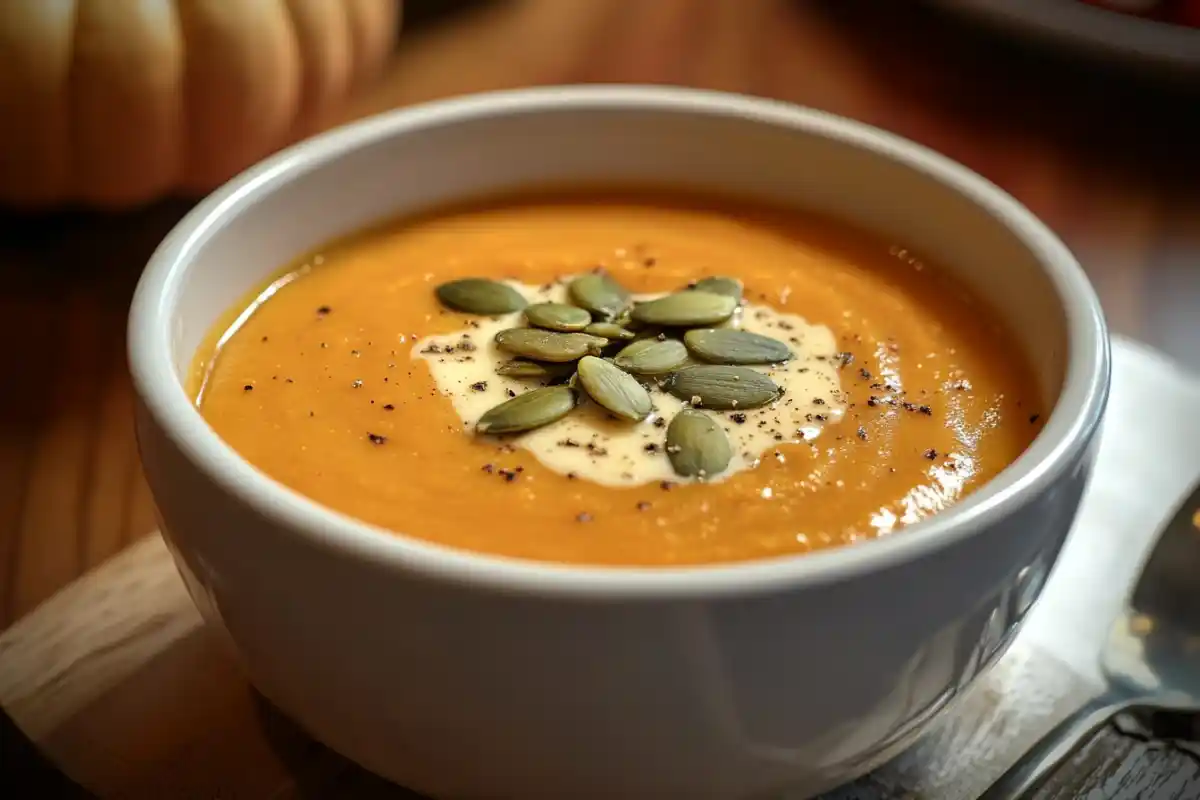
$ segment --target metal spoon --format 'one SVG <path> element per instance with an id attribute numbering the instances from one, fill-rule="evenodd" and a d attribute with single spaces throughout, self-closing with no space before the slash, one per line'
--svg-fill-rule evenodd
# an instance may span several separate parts
<path id="1" fill-rule="evenodd" d="M 1101 692 L 1055 727 L 981 796 L 980 800 L 1014 800 L 1039 787 L 1059 763 L 1072 754 L 1093 733 L 1120 712 L 1138 707 L 1152 707 L 1163 710 L 1200 712 L 1200 582 L 1200 485 L 1195 486 L 1164 528 L 1121 615 L 1117 618 L 1100 659 L 1106 686 Z"/>

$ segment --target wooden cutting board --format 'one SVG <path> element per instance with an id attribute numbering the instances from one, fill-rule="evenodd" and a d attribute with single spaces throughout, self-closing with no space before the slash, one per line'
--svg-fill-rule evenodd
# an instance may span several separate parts
<path id="1" fill-rule="evenodd" d="M 231 654 L 203 627 L 161 539 L 153 534 L 61 591 L 0 636 L 0 703 L 33 742 L 77 782 L 103 798 L 281 800 L 288 798 L 413 798 L 417 796 L 374 777 L 312 740 L 253 692 Z M 911 751 L 872 775 L 829 796 L 836 799 L 972 798 L 1031 742 L 1091 692 L 1093 677 L 1082 663 L 1052 645 L 1066 638 L 1055 622 L 1071 615 L 1073 606 L 1098 607 L 1104 619 L 1071 619 L 1071 631 L 1101 631 L 1115 598 L 1110 577 L 1095 581 L 1095 599 L 1082 575 L 1098 576 L 1102 562 L 1136 563 L 1136 552 L 1120 553 L 1120 546 L 1142 547 L 1157 520 L 1147 518 L 1200 471 L 1200 455 L 1181 445 L 1181 460 L 1173 461 L 1165 438 L 1148 429 L 1133 437 L 1110 426 L 1102 443 L 1097 472 L 1078 524 L 1044 597 L 1008 654 L 958 703 L 952 714 Z M 1178 749 L 1119 732 L 1115 726 L 1093 739 L 1056 777 L 1045 796 L 1200 798 L 1200 764 Z M 1194 410 L 1200 402 L 1200 387 L 1145 352 L 1118 342 L 1114 393 L 1109 412 L 1120 416 L 1153 407 L 1162 415 L 1192 413 L 1184 428 L 1200 437 Z M 1145 473 L 1156 486 L 1142 507 L 1121 493 L 1126 472 L 1152 456 Z M 1162 419 L 1163 430 L 1181 431 L 1178 422 Z"/>

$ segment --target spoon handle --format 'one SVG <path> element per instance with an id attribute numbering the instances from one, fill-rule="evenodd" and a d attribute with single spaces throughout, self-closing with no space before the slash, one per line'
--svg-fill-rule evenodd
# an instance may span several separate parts
<path id="1" fill-rule="evenodd" d="M 1086 739 L 1118 713 L 1135 704 L 1134 700 L 1110 689 L 1095 697 L 1073 712 L 1044 736 L 980 796 L 979 800 L 1018 800 L 1039 787 L 1056 767 L 1079 748 Z"/>

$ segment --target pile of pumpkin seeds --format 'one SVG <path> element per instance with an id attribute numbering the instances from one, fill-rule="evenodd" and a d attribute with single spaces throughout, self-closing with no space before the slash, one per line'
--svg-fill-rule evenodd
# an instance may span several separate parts
<path id="1" fill-rule="evenodd" d="M 639 302 L 606 273 L 598 271 L 573 279 L 568 286 L 569 303 L 543 302 L 531 304 L 508 284 L 482 278 L 466 278 L 437 286 L 440 303 L 456 311 L 485 316 L 522 312 L 527 325 L 498 332 L 495 345 L 513 357 L 496 369 L 499 375 L 544 382 L 548 385 L 521 394 L 489 410 L 476 422 L 478 434 L 515 434 L 550 424 L 569 414 L 579 402 L 581 392 L 618 419 L 635 423 L 646 419 L 654 410 L 649 390 L 655 386 L 684 401 L 689 407 L 674 417 L 666 432 L 666 452 L 677 475 L 702 478 L 723 472 L 732 458 L 732 448 L 725 432 L 708 411 L 742 411 L 762 407 L 778 399 L 783 391 L 766 375 L 751 366 L 784 363 L 795 356 L 783 341 L 731 327 L 718 327 L 730 322 L 742 304 L 743 284 L 732 277 L 709 277 L 654 300 Z"/>

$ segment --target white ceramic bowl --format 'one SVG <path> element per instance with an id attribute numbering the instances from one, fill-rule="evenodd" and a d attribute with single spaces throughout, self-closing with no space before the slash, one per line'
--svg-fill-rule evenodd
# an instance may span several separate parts
<path id="1" fill-rule="evenodd" d="M 1108 342 L 1097 299 L 1072 255 L 1029 211 L 979 176 L 925 149 L 869 127 L 795 106 L 737 96 L 666 88 L 564 87 L 481 95 L 400 110 L 305 141 L 237 178 L 190 212 L 154 254 L 134 299 L 130 328 L 131 364 L 139 399 L 138 432 L 147 475 L 177 564 L 204 616 L 225 631 L 260 691 L 323 742 L 380 774 L 432 796 L 462 798 L 754 798 L 817 792 L 860 775 L 902 749 L 1004 649 L 1042 585 L 1077 509 L 1110 379 Z M 1053 412 L 1043 432 L 1017 462 L 955 509 L 885 539 L 815 554 L 733 565 L 665 569 L 585 568 L 526 562 L 455 550 L 375 529 L 294 494 L 247 465 L 205 425 L 181 385 L 195 350 L 216 318 L 283 263 L 329 239 L 391 215 L 540 182 L 632 181 L 721 190 L 830 213 L 935 255 L 993 303 L 1016 330 Z"/>

